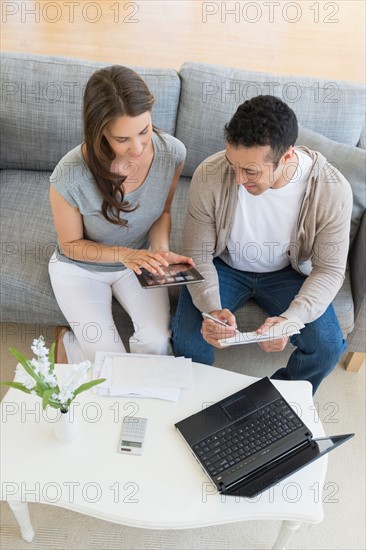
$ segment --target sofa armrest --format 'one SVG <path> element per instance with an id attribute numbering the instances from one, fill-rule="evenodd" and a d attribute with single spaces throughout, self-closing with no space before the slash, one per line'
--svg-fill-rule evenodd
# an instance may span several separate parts
<path id="1" fill-rule="evenodd" d="M 366 351 L 365 347 L 366 343 L 366 321 L 365 317 L 366 307 L 366 280 L 365 276 L 366 270 L 366 210 L 362 218 L 358 231 L 350 251 L 349 259 L 351 286 L 354 304 L 354 329 L 350 336 L 349 342 L 350 351 Z"/>
<path id="2" fill-rule="evenodd" d="M 361 148 L 362 149 L 366 149 L 366 123 L 365 123 L 362 130 L 359 141 L 357 145 L 357 147 Z"/>

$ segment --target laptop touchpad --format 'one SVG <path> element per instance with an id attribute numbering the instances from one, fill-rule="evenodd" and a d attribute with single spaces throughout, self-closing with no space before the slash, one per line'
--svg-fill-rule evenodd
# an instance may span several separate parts
<path id="1" fill-rule="evenodd" d="M 256 408 L 252 401 L 244 395 L 239 398 L 222 407 L 224 411 L 231 420 L 235 420 L 244 416 L 251 411 Z"/>

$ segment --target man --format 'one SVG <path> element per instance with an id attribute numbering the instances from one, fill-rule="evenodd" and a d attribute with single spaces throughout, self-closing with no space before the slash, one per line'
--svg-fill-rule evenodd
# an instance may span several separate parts
<path id="1" fill-rule="evenodd" d="M 303 379 L 312 382 L 314 394 L 322 379 L 333 370 L 346 346 L 331 303 L 343 282 L 348 250 L 352 200 L 351 188 L 346 179 L 319 153 L 303 147 L 294 147 L 298 134 L 296 115 L 286 104 L 274 96 L 258 96 L 243 103 L 225 128 L 227 142 L 225 150 L 211 156 L 198 167 L 192 179 L 184 235 L 184 253 L 192 257 L 205 282 L 183 288 L 173 324 L 174 354 L 187 356 L 200 363 L 214 364 L 214 347 L 220 347 L 219 339 L 234 336 L 236 327 L 235 311 L 252 298 L 270 315 L 258 329 L 258 333 L 266 331 L 273 325 L 296 316 L 306 325 L 300 333 L 289 338 L 295 347 L 286 367 L 274 373 L 271 378 L 290 380 Z M 286 337 L 258 344 L 267 352 L 282 351 L 287 343 Z M 210 319 L 202 320 L 202 311 L 226 323 L 226 328 Z"/>

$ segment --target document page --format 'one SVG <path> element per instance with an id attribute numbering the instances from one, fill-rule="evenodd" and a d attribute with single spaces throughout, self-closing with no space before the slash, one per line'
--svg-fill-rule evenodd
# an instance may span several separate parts
<path id="1" fill-rule="evenodd" d="M 93 388 L 95 394 L 109 396 L 128 396 L 154 398 L 175 401 L 179 400 L 181 388 L 188 387 L 192 384 L 192 366 L 191 359 L 143 354 L 97 352 L 93 368 L 93 379 L 100 378 L 106 378 L 105 382 Z"/>
<path id="2" fill-rule="evenodd" d="M 258 335 L 255 331 L 249 332 L 242 332 L 238 331 L 233 337 L 225 339 L 219 340 L 222 347 L 245 344 L 256 343 L 263 341 L 272 341 L 279 338 L 292 336 L 294 334 L 298 334 L 305 326 L 299 318 L 291 318 L 293 319 L 286 320 L 273 326 L 266 332 Z"/>

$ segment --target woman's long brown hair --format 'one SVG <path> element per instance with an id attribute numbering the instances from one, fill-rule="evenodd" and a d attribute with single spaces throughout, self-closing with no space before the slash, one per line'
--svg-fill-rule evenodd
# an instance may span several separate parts
<path id="1" fill-rule="evenodd" d="M 87 83 L 84 94 L 83 117 L 84 127 L 85 161 L 103 197 L 102 210 L 103 216 L 113 224 L 126 225 L 127 221 L 121 218 L 121 213 L 134 211 L 138 206 L 132 206 L 124 198 L 123 183 L 127 177 L 114 174 L 110 171 L 110 166 L 116 155 L 112 150 L 103 134 L 107 125 L 116 118 L 123 116 L 135 117 L 151 110 L 155 99 L 141 77 L 132 70 L 126 67 L 116 65 L 96 71 L 90 78 Z"/>

